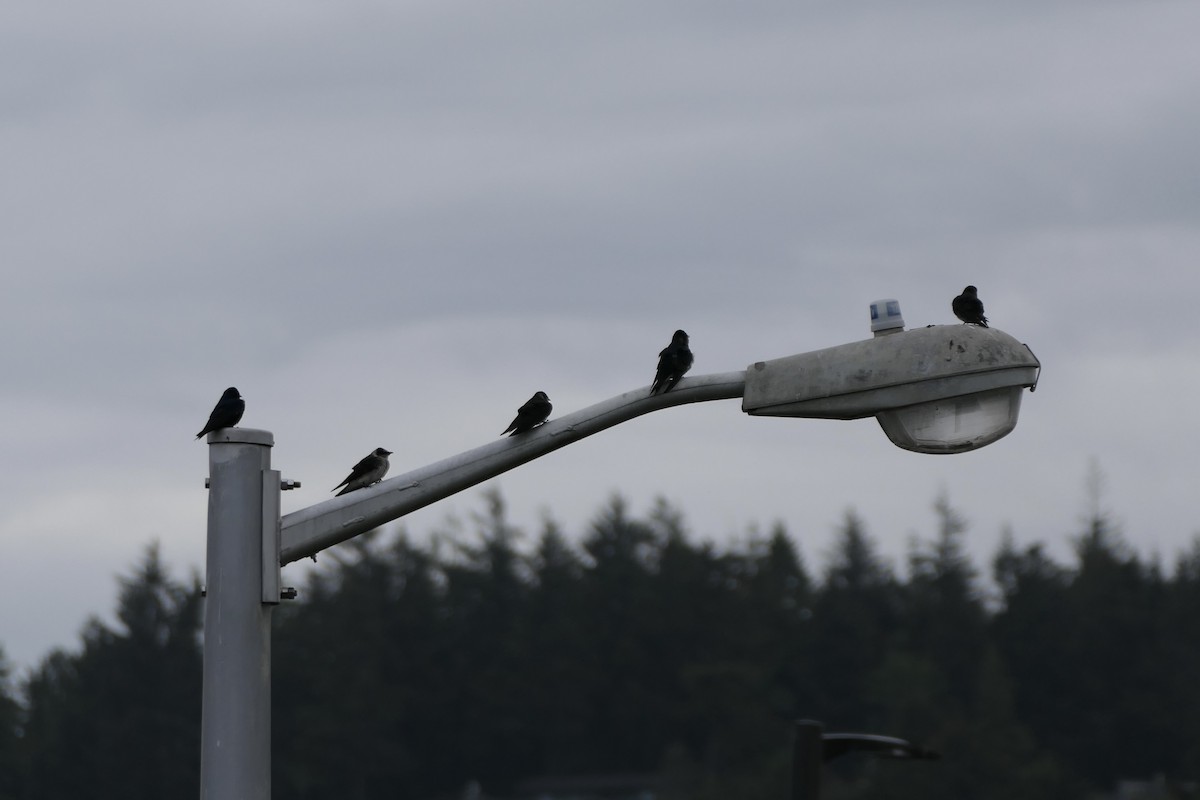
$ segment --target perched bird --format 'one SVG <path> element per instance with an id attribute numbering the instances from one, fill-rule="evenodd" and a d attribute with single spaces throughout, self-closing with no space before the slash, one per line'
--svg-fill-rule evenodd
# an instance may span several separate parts
<path id="1" fill-rule="evenodd" d="M 228 387 L 216 404 L 204 428 L 196 435 L 197 439 L 211 432 L 236 425 L 242 417 L 245 409 L 245 402 L 235 387 Z"/>
<path id="2" fill-rule="evenodd" d="M 660 352 L 656 373 L 652 386 L 650 394 L 664 393 L 672 389 L 693 365 L 693 355 L 689 347 L 689 338 L 687 333 L 682 330 L 677 330 L 674 334 L 671 343 Z"/>
<path id="3" fill-rule="evenodd" d="M 508 427 L 501 435 L 515 435 L 526 432 L 543 423 L 547 420 L 552 410 L 552 405 L 546 393 L 538 390 L 530 399 L 518 409 L 516 417 Z"/>
<path id="4" fill-rule="evenodd" d="M 988 328 L 987 319 L 984 315 L 984 307 L 977 295 L 977 287 L 968 284 L 959 296 L 955 297 L 952 302 L 953 313 L 963 322 L 977 325 Z"/>
<path id="5" fill-rule="evenodd" d="M 369 486 L 381 480 L 387 472 L 390 466 L 388 457 L 393 453 L 383 448 L 376 448 L 372 453 L 358 462 L 346 479 L 336 486 L 330 491 L 335 491 L 344 486 L 342 491 L 337 492 L 337 496 Z"/>

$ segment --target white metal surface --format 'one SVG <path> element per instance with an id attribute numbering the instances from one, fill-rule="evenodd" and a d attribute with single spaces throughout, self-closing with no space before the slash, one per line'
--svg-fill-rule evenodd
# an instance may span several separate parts
<path id="1" fill-rule="evenodd" d="M 746 375 L 741 371 L 684 378 L 677 386 L 667 393 L 650 396 L 646 386 L 561 417 L 552 419 L 529 432 L 513 437 L 506 437 L 371 486 L 286 515 L 282 521 L 281 564 L 285 564 L 313 555 L 324 549 L 491 478 L 545 454 L 637 416 L 671 406 L 697 402 L 742 397 Z"/>
<path id="2" fill-rule="evenodd" d="M 200 795 L 203 800 L 270 800 L 271 730 L 270 630 L 272 605 L 262 603 L 263 563 L 264 475 L 269 473 L 273 436 L 268 431 L 236 428 L 225 428 L 208 435 L 210 471 L 203 662 Z M 278 473 L 273 474 L 274 487 L 279 487 Z"/>
<path id="3" fill-rule="evenodd" d="M 964 324 L 931 326 L 754 364 L 747 371 L 743 410 L 752 415 L 845 419 L 856 419 L 907 406 L 1007 387 L 1036 385 L 1040 364 L 1027 347 L 1004 331 Z"/>

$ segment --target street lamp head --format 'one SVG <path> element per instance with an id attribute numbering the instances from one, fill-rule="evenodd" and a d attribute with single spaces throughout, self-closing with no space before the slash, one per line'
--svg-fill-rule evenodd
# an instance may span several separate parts
<path id="1" fill-rule="evenodd" d="M 890 440 L 901 448 L 924 453 L 959 453 L 985 446 L 1007 435 L 1016 425 L 1023 388 L 1036 386 L 1041 365 L 1029 348 L 1001 330 L 966 324 L 931 326 L 906 332 L 896 325 L 876 330 L 875 338 L 750 365 L 747 371 L 742 410 L 752 415 L 845 419 L 875 416 Z M 896 311 L 879 317 L 899 317 L 898 305 L 891 301 L 879 301 L 882 310 L 892 303 Z"/>

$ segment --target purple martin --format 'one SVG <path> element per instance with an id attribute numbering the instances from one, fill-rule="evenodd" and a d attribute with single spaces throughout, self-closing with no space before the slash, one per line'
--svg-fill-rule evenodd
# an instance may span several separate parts
<path id="1" fill-rule="evenodd" d="M 689 348 L 689 338 L 687 333 L 682 330 L 677 330 L 674 334 L 671 343 L 660 352 L 656 373 L 652 386 L 650 394 L 664 393 L 672 389 L 693 365 L 693 354 Z"/>
<path id="2" fill-rule="evenodd" d="M 358 462 L 346 479 L 336 486 L 330 491 L 335 491 L 344 486 L 342 491 L 337 492 L 337 496 L 369 486 L 380 481 L 388 471 L 390 465 L 388 458 L 392 453 L 384 448 L 376 448 L 373 452 Z"/>
<path id="3" fill-rule="evenodd" d="M 538 391 L 524 404 L 518 410 L 516 417 L 508 427 L 501 435 L 515 435 L 526 432 L 543 423 L 547 420 L 552 410 L 552 405 L 546 393 L 542 391 Z"/>
<path id="4" fill-rule="evenodd" d="M 204 428 L 196 435 L 197 439 L 213 431 L 235 426 L 242 418 L 245 408 L 245 402 L 235 387 L 228 387 L 215 406 Z"/>
<path id="5" fill-rule="evenodd" d="M 953 313 L 963 322 L 977 325 L 988 328 L 987 319 L 984 315 L 984 305 L 977 295 L 977 287 L 968 284 L 961 295 L 955 297 L 952 302 Z"/>

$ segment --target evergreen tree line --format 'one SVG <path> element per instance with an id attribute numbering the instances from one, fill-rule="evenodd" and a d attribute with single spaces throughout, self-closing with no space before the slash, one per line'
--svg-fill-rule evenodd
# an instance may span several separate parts
<path id="1" fill-rule="evenodd" d="M 681 514 L 661 500 L 644 518 L 633 517 L 622 498 L 613 497 L 577 537 L 548 522 L 528 541 L 509 524 L 500 495 L 486 494 L 486 508 L 468 525 L 418 546 L 406 532 L 367 535 L 324 554 L 298 600 L 278 607 L 273 642 L 273 777 L 275 798 L 456 798 L 468 780 L 477 780 L 488 796 L 511 797 L 526 777 L 646 772 L 660 776 L 660 798 L 784 798 L 788 794 L 792 721 L 821 719 L 830 731 L 864 731 L 901 736 L 942 753 L 940 762 L 842 760 L 830 767 L 827 798 L 1074 798 L 1108 790 L 1120 778 L 1200 778 L 1200 538 L 1167 569 L 1134 553 L 1099 513 L 1074 536 L 1075 563 L 1058 564 L 1037 544 L 1022 547 L 1006 536 L 983 579 L 964 552 L 964 519 L 943 499 L 935 503 L 937 531 L 910 544 L 903 576 L 891 569 L 853 511 L 847 513 L 820 576 L 813 576 L 782 525 L 723 548 L 688 536 Z M 16 686 L 0 653 L 0 799 L 179 798 L 198 796 L 202 613 L 199 580 L 174 581 L 153 547 L 120 586 L 116 627 L 89 622 L 77 652 L 55 651 Z"/>

